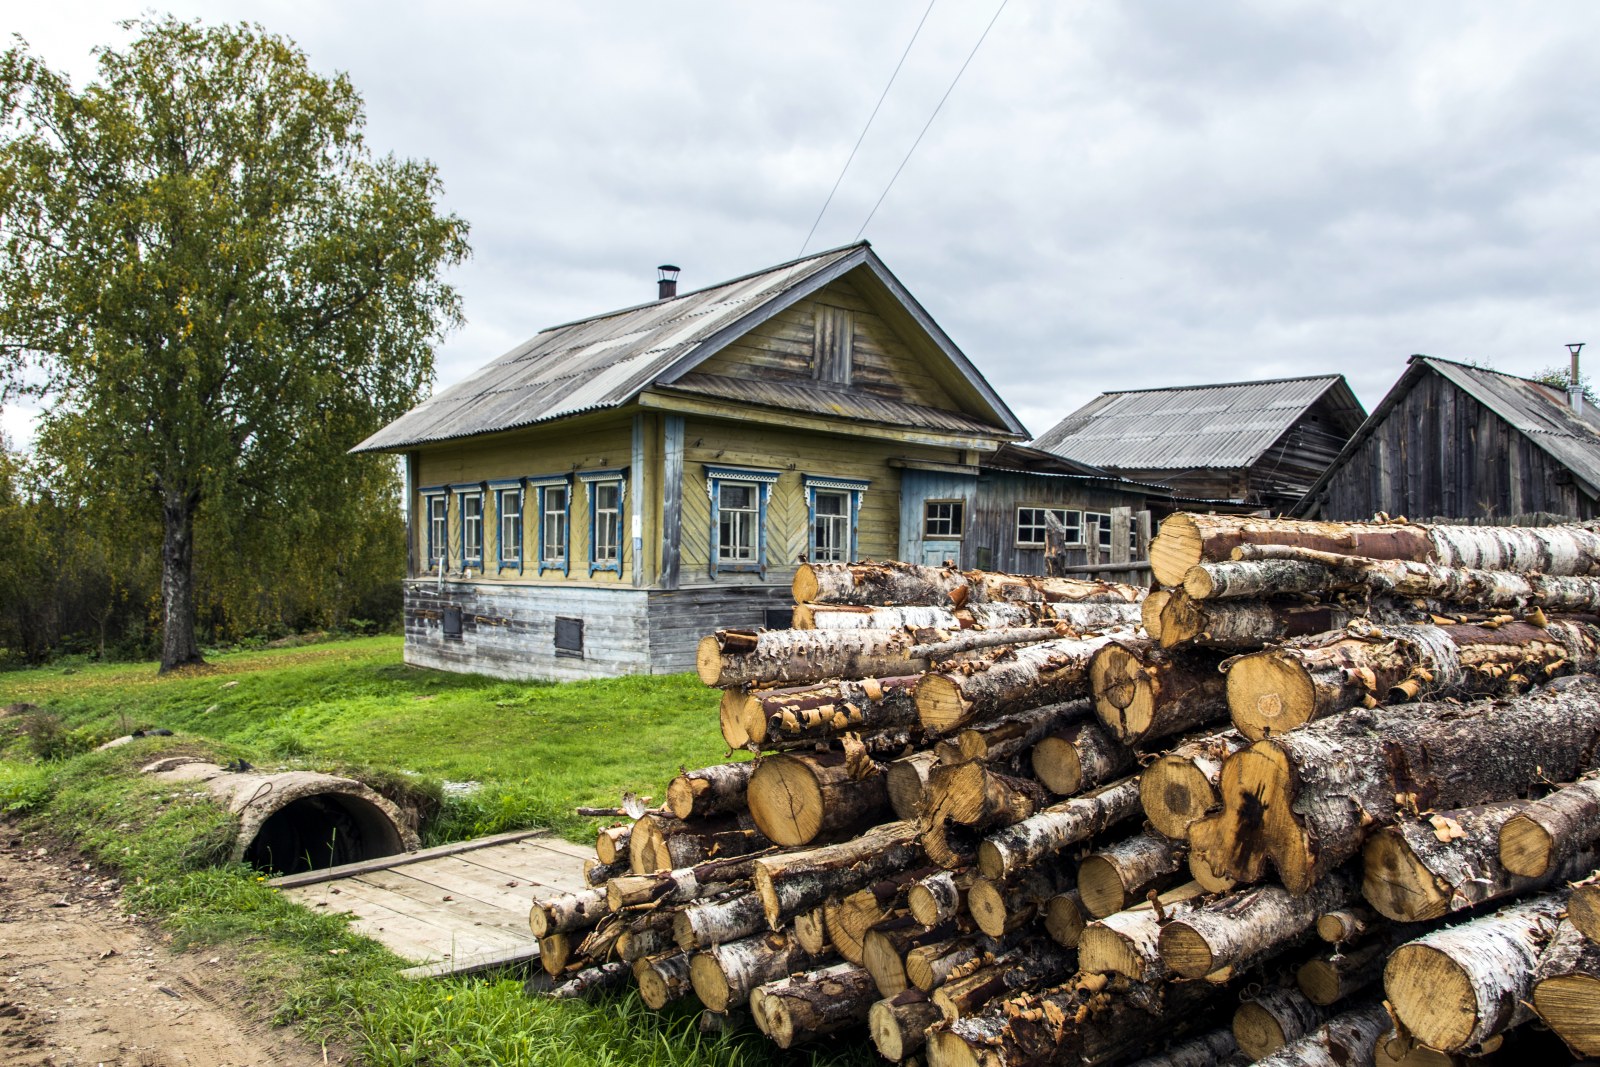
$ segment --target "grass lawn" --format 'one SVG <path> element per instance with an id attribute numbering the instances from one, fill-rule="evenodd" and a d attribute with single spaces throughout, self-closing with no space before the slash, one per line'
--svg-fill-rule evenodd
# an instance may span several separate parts
<path id="1" fill-rule="evenodd" d="M 405 964 L 374 943 L 349 933 L 343 919 L 290 905 L 243 866 L 222 864 L 230 839 L 230 817 L 194 794 L 136 778 L 132 770 L 158 753 L 182 750 L 229 758 L 242 756 L 259 766 L 300 765 L 342 771 L 441 805 L 426 836 L 434 842 L 532 826 L 551 826 L 575 841 L 592 841 L 593 823 L 570 814 L 577 804 L 615 804 L 623 789 L 660 798 L 678 768 L 723 760 L 714 693 L 690 676 L 640 677 L 565 684 L 526 684 L 416 670 L 403 666 L 398 636 L 213 656 L 211 667 L 160 678 L 151 664 L 56 667 L 0 674 L 0 707 L 26 702 L 61 720 L 25 735 L 16 716 L 0 721 L 0 808 L 71 839 L 86 853 L 124 874 L 130 908 L 160 919 L 183 944 L 230 943 L 245 963 L 261 1006 L 311 1035 L 350 1048 L 371 1065 L 716 1065 L 874 1062 L 866 1051 L 783 1054 L 759 1035 L 703 1038 L 692 1011 L 649 1013 L 632 993 L 591 1005 L 528 998 L 514 976 L 409 983 L 396 975 Z M 177 737 L 147 738 L 124 748 L 39 761 L 39 749 L 67 753 L 138 728 L 171 728 Z M 443 790 L 444 782 L 479 782 L 474 791 Z"/>

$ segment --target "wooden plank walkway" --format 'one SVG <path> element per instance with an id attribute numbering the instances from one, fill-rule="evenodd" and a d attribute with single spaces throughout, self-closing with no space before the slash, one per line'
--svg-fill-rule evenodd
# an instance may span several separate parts
<path id="1" fill-rule="evenodd" d="M 398 955 L 419 964 L 402 973 L 413 978 L 462 974 L 538 958 L 538 946 L 528 927 L 528 913 L 534 898 L 585 888 L 583 861 L 593 856 L 592 850 L 568 843 L 539 830 L 508 833 L 274 879 L 268 883 L 304 906 L 348 913 L 355 917 L 351 929 L 381 942 Z"/>

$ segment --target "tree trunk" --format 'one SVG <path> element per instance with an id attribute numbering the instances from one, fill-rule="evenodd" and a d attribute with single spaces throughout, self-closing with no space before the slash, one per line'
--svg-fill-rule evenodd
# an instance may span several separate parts
<path id="1" fill-rule="evenodd" d="M 1238 732 L 1230 729 L 1182 744 L 1148 766 L 1140 776 L 1140 800 L 1146 817 L 1158 833 L 1175 840 L 1187 840 L 1191 824 L 1215 811 L 1220 805 L 1218 787 L 1224 762 L 1230 756 L 1246 747 L 1248 743 Z"/>
<path id="2" fill-rule="evenodd" d="M 1292 730 L 1305 723 L 1370 702 L 1398 702 L 1424 696 L 1483 694 L 1518 689 L 1562 671 L 1591 670 L 1600 665 L 1600 627 L 1576 621 L 1555 620 L 1544 627 L 1514 622 L 1496 627 L 1468 625 L 1371 627 L 1362 632 L 1331 634 L 1243 657 L 1233 662 L 1227 673 L 1227 699 L 1236 729 L 1252 740 Z"/>
<path id="3" fill-rule="evenodd" d="M 1415 621 L 1422 614 L 1413 608 L 1382 604 L 1367 605 L 1363 611 L 1334 604 L 1303 604 L 1262 601 L 1196 601 L 1177 589 L 1163 603 L 1158 639 L 1163 648 L 1173 649 L 1188 646 L 1231 651 L 1257 650 L 1264 645 L 1341 629 L 1357 617 L 1370 617 L 1377 621 L 1400 623 Z"/>
<path id="4" fill-rule="evenodd" d="M 1011 876 L 1042 859 L 1082 842 L 1100 832 L 1139 813 L 1138 778 L 1127 778 L 1092 793 L 1060 802 L 1016 824 L 993 833 L 978 846 L 978 865 L 984 877 L 999 880 Z"/>
<path id="5" fill-rule="evenodd" d="M 791 587 L 796 603 L 874 605 L 962 605 L 969 603 L 1137 602 L 1142 591 L 1130 586 L 1090 579 L 1050 578 L 977 571 L 961 572 L 953 569 L 900 562 L 842 564 L 812 563 L 799 566 Z"/>
<path id="6" fill-rule="evenodd" d="M 1076 954 L 1053 943 L 1036 939 L 1024 943 L 995 959 L 993 963 L 946 982 L 933 993 L 932 998 L 946 1022 L 973 1015 L 994 999 L 1021 990 L 1059 982 L 1075 970 Z"/>
<path id="7" fill-rule="evenodd" d="M 1317 936 L 1325 942 L 1336 945 L 1361 939 L 1370 933 L 1384 929 L 1387 924 L 1365 908 L 1352 907 L 1329 911 L 1320 916 L 1316 925 Z"/>
<path id="8" fill-rule="evenodd" d="M 1072 722 L 1086 717 L 1090 712 L 1089 701 L 1078 700 L 1062 704 L 1045 705 L 1017 712 L 960 732 L 955 738 L 961 759 L 995 762 L 1012 758 L 1030 749 L 1049 733 L 1069 727 Z"/>
<path id="9" fill-rule="evenodd" d="M 924 993 L 908 989 L 872 1005 L 868 1019 L 869 1032 L 880 1055 L 891 1062 L 900 1062 L 920 1050 L 925 1042 L 927 1029 L 941 1018 L 941 1014 Z"/>
<path id="10" fill-rule="evenodd" d="M 1078 873 L 1078 888 L 1083 906 L 1092 917 L 1099 918 L 1121 911 L 1144 898 L 1150 890 L 1163 888 L 1177 879 L 1178 873 L 1186 867 L 1187 845 L 1156 834 L 1141 833 L 1093 851 L 1080 862 Z"/>
<path id="11" fill-rule="evenodd" d="M 1378 913 L 1397 922 L 1422 922 L 1495 900 L 1545 888 L 1558 877 L 1571 878 L 1589 872 L 1600 858 L 1592 849 L 1567 859 L 1566 865 L 1536 877 L 1516 876 L 1499 861 L 1499 839 L 1503 825 L 1528 807 L 1527 801 L 1507 801 L 1483 806 L 1432 813 L 1425 821 L 1407 818 L 1374 832 L 1363 846 L 1363 896 Z"/>
<path id="12" fill-rule="evenodd" d="M 1046 619 L 1064 623 L 1079 633 L 1112 629 L 1127 629 L 1141 625 L 1143 616 L 1141 603 L 1114 602 L 1084 603 L 1054 602 L 1043 605 L 1043 613 Z"/>
<path id="13" fill-rule="evenodd" d="M 723 764 L 683 773 L 673 779 L 667 788 L 667 806 L 674 816 L 682 820 L 739 811 L 746 806 L 746 788 L 755 766 L 751 761 Z"/>
<path id="14" fill-rule="evenodd" d="M 1592 772 L 1580 779 L 1523 808 L 1502 826 L 1499 833 L 1499 860 L 1513 874 L 1535 878 L 1550 873 L 1582 851 L 1591 850 L 1600 838 L 1600 772 Z"/>
<path id="15" fill-rule="evenodd" d="M 926 813 L 929 801 L 928 788 L 929 775 L 939 758 L 931 751 L 922 751 L 894 760 L 886 765 L 886 785 L 891 806 L 899 820 L 918 820 Z"/>
<path id="16" fill-rule="evenodd" d="M 1341 555 L 1435 563 L 1447 567 L 1465 567 L 1558 575 L 1600 575 L 1600 534 L 1575 526 L 1532 528 L 1477 526 L 1427 526 L 1414 524 L 1341 523 L 1179 513 L 1164 520 L 1150 550 L 1151 569 L 1159 585 L 1178 586 L 1192 565 L 1227 560 L 1239 545 L 1284 545 Z"/>
<path id="17" fill-rule="evenodd" d="M 529 914 L 529 927 L 535 937 L 545 937 L 560 933 L 567 933 L 591 927 L 609 912 L 606 889 L 591 889 L 534 901 Z"/>
<path id="18" fill-rule="evenodd" d="M 1223 656 L 1217 653 L 1164 651 L 1149 639 L 1120 638 L 1100 648 L 1088 664 L 1095 714 L 1121 743 L 1134 747 L 1155 739 L 1179 734 L 1227 716 L 1225 679 L 1219 668 Z"/>
<path id="19" fill-rule="evenodd" d="M 786 917 L 854 891 L 875 880 L 917 866 L 923 857 L 917 841 L 917 826 L 903 821 L 881 825 L 845 842 L 797 852 L 782 853 L 757 860 L 754 879 L 770 926 L 776 930 Z"/>
<path id="20" fill-rule="evenodd" d="M 612 911 L 649 904 L 667 906 L 692 902 L 703 897 L 748 889 L 756 859 L 767 853 L 762 853 L 709 860 L 693 866 L 641 875 L 630 875 L 612 879 L 604 892 L 606 903 Z"/>
<path id="21" fill-rule="evenodd" d="M 1302 994 L 1315 1005 L 1327 1007 L 1381 981 L 1384 966 L 1394 946 L 1394 939 L 1383 937 L 1348 950 L 1307 960 L 1296 972 L 1296 983 Z"/>
<path id="22" fill-rule="evenodd" d="M 945 819 L 960 825 L 980 829 L 998 825 L 1011 825 L 1033 814 L 1050 803 L 1052 796 L 1044 786 L 1034 781 L 999 773 L 977 760 L 951 765 L 938 765 L 930 773 L 930 822 Z"/>
<path id="23" fill-rule="evenodd" d="M 608 864 L 596 859 L 584 860 L 583 874 L 586 884 L 591 887 L 603 889 L 606 882 L 613 878 L 631 873 L 631 868 L 625 860 Z"/>
<path id="24" fill-rule="evenodd" d="M 982 960 L 1001 954 L 1021 940 L 1020 935 L 1013 933 L 1001 939 L 993 939 L 980 934 L 961 935 L 941 942 L 934 942 L 916 947 L 907 952 L 905 959 L 906 976 L 915 988 L 930 994 L 957 973 L 964 973 L 980 965 Z"/>
<path id="25" fill-rule="evenodd" d="M 1373 830 L 1396 821 L 1403 806 L 1425 809 L 1479 804 L 1517 796 L 1542 779 L 1568 780 L 1586 769 L 1600 725 L 1600 681 L 1588 678 L 1564 679 L 1518 698 L 1461 705 L 1449 702 L 1352 711 L 1255 744 L 1226 761 L 1220 788 L 1222 810 L 1190 825 L 1191 854 L 1244 883 L 1261 879 L 1269 859 L 1292 892 L 1304 893 L 1328 871 L 1353 857 Z"/>
<path id="26" fill-rule="evenodd" d="M 1238 1048 L 1254 1061 L 1271 1055 L 1306 1036 L 1323 1024 L 1323 1012 L 1296 989 L 1291 987 L 1272 987 L 1253 998 L 1244 1000 L 1233 1015 L 1232 1028 Z"/>
<path id="27" fill-rule="evenodd" d="M 743 695 L 736 730 L 746 738 L 739 746 L 724 728 L 724 739 L 735 748 L 752 743 L 764 747 L 787 742 L 807 743 L 835 739 L 847 733 L 866 735 L 918 725 L 913 692 L 921 674 L 896 677 L 825 681 L 807 686 L 756 691 Z"/>
<path id="28" fill-rule="evenodd" d="M 194 521 L 199 502 L 199 493 L 168 486 L 162 489 L 163 535 L 161 566 L 162 645 L 159 673 L 204 663 L 197 641 L 195 624 L 196 612 L 193 559 L 194 551 Z"/>
<path id="29" fill-rule="evenodd" d="M 1135 765 L 1135 752 L 1116 740 L 1097 720 L 1087 719 L 1070 725 L 1038 740 L 1031 752 L 1031 765 L 1035 776 L 1056 794 L 1069 797 L 1112 781 Z"/>
<path id="30" fill-rule="evenodd" d="M 906 954 L 919 946 L 947 941 L 959 932 L 955 921 L 947 921 L 931 927 L 923 925 L 910 915 L 902 915 L 882 921 L 867 930 L 862 940 L 861 964 L 871 973 L 880 996 L 893 997 L 910 986 L 905 966 Z"/>
<path id="31" fill-rule="evenodd" d="M 1160 936 L 1160 952 L 1168 968 L 1185 978 L 1201 978 L 1225 967 L 1236 967 L 1278 952 L 1313 927 L 1320 913 L 1347 904 L 1358 896 L 1358 882 L 1350 872 L 1336 870 L 1310 892 L 1296 897 L 1280 885 L 1253 886 L 1196 908 L 1188 908 L 1163 927 Z"/>
<path id="32" fill-rule="evenodd" d="M 624 985 L 631 973 L 629 965 L 623 962 L 600 963 L 585 969 L 550 990 L 548 996 L 554 999 L 587 999 L 600 993 L 617 989 Z"/>
<path id="33" fill-rule="evenodd" d="M 799 630 L 906 629 L 935 629 L 951 631 L 962 629 L 962 622 L 950 608 L 930 606 L 869 606 L 796 603 L 792 628 Z"/>
<path id="34" fill-rule="evenodd" d="M 1077 636 L 1070 627 L 1060 624 L 1050 626 L 1016 627 L 984 631 L 970 631 L 954 634 L 935 634 L 931 637 L 922 636 L 920 643 L 913 646 L 910 653 L 915 658 L 932 662 L 989 649 L 1024 645 L 1062 638 Z"/>
<path id="35" fill-rule="evenodd" d="M 636 822 L 628 840 L 630 866 L 634 874 L 646 874 L 692 867 L 716 857 L 744 856 L 771 847 L 772 842 L 757 830 L 747 813 L 740 813 L 706 819 L 680 820 L 668 814 L 647 813 Z"/>
<path id="36" fill-rule="evenodd" d="M 1540 957 L 1534 976 L 1532 1002 L 1535 1012 L 1566 1044 L 1576 1057 L 1593 1057 L 1600 1054 L 1600 946 L 1589 940 L 1569 923 L 1563 923 L 1554 938 Z"/>
<path id="37" fill-rule="evenodd" d="M 652 1010 L 660 1010 L 670 1003 L 692 993 L 690 967 L 692 955 L 679 950 L 638 958 L 633 965 L 633 973 L 642 1001 Z"/>
<path id="38" fill-rule="evenodd" d="M 1368 1004 L 1342 1013 L 1297 1041 L 1285 1046 L 1274 1054 L 1256 1062 L 1256 1067 L 1354 1067 L 1372 1064 L 1374 1048 L 1391 1023 L 1382 1004 Z"/>
<path id="39" fill-rule="evenodd" d="M 753 991 L 750 1000 L 752 1012 L 758 1027 L 781 1048 L 788 1049 L 807 1040 L 864 1022 L 877 996 L 871 977 L 864 968 L 847 962 L 764 984 Z"/>
<path id="40" fill-rule="evenodd" d="M 766 928 L 767 924 L 759 895 L 752 891 L 717 899 L 693 902 L 679 910 L 674 917 L 674 938 L 679 947 L 685 950 L 700 949 L 745 938 Z"/>
<path id="41" fill-rule="evenodd" d="M 1162 926 L 1172 919 L 1176 906 L 1203 895 L 1203 887 L 1191 882 L 1160 894 L 1154 902 L 1148 901 L 1088 923 L 1083 930 L 1078 946 L 1080 968 L 1091 973 L 1118 974 L 1137 982 L 1152 983 L 1166 980 L 1169 972 L 1159 950 L 1159 938 Z"/>
<path id="42" fill-rule="evenodd" d="M 855 759 L 843 751 L 804 754 L 793 753 L 765 758 L 749 780 L 747 794 L 750 814 L 759 830 L 771 840 L 787 847 L 807 845 L 824 832 L 856 825 L 889 812 L 887 783 L 882 766 L 866 758 Z"/>
<path id="43" fill-rule="evenodd" d="M 1398 1021 L 1424 1045 L 1445 1052 L 1459 1052 L 1477 1045 L 1527 1019 L 1534 972 L 1539 955 L 1555 936 L 1566 898 L 1562 892 L 1525 899 L 1470 922 L 1430 932 L 1396 949 L 1386 964 L 1383 989 Z"/>
<path id="44" fill-rule="evenodd" d="M 1230 1029 L 1219 1029 L 1173 1046 L 1164 1052 L 1143 1058 L 1130 1065 L 1130 1067 L 1223 1067 L 1247 1062 L 1240 1054 Z"/>
<path id="45" fill-rule="evenodd" d="M 1059 858 L 1056 862 L 1041 863 L 1005 882 L 981 878 L 975 879 L 967 895 L 968 910 L 973 920 L 982 932 L 992 937 L 998 937 L 1027 923 L 1043 913 L 1052 899 L 1076 890 L 1077 864 Z"/>
<path id="46" fill-rule="evenodd" d="M 1087 695 L 1087 661 L 1111 638 L 1104 636 L 1087 639 L 1059 639 L 1015 648 L 993 658 L 964 664 L 960 670 L 926 674 L 917 687 L 915 699 L 923 729 L 934 735 L 949 733 L 977 721 L 996 718 L 1014 710 L 1074 700 Z"/>
<path id="47" fill-rule="evenodd" d="M 697 670 L 702 681 L 709 686 L 728 687 L 762 685 L 798 686 L 837 678 L 857 679 L 892 677 L 926 671 L 928 662 L 909 656 L 915 640 L 906 630 L 779 630 L 771 631 L 719 631 L 700 640 L 697 653 Z"/>
<path id="48" fill-rule="evenodd" d="M 963 871 L 941 870 L 921 878 L 907 889 L 906 902 L 911 913 L 923 926 L 932 926 L 955 919 L 965 910 L 965 898 L 975 874 L 969 870 Z"/>
<path id="49" fill-rule="evenodd" d="M 628 860 L 629 841 L 633 827 L 632 822 L 622 825 L 605 828 L 598 831 L 596 841 L 596 855 L 602 864 L 611 865 Z"/>
<path id="50" fill-rule="evenodd" d="M 812 969 L 822 962 L 803 949 L 793 938 L 781 933 L 769 933 L 719 945 L 693 955 L 690 964 L 690 976 L 694 991 L 705 1006 L 713 1011 L 724 1012 L 746 1003 L 751 992 L 758 986 L 800 971 Z"/>
<path id="51" fill-rule="evenodd" d="M 674 912 L 669 909 L 663 909 L 631 914 L 626 918 L 627 928 L 622 931 L 615 941 L 615 955 L 623 961 L 631 964 L 644 957 L 671 951 L 676 947 L 673 932 Z M 581 947 L 582 954 L 594 960 L 595 956 L 586 945 Z"/>

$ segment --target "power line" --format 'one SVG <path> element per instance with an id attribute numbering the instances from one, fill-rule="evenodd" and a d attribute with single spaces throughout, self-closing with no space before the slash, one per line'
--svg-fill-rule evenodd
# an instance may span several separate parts
<path id="1" fill-rule="evenodd" d="M 1009 0 L 1002 0 L 994 15 L 982 33 L 916 139 L 899 165 L 856 235 L 858 240 L 875 214 L 936 117 L 970 63 Z"/>
<path id="2" fill-rule="evenodd" d="M 857 141 L 838 176 L 835 183 L 803 243 L 799 254 L 803 255 L 855 156 L 909 53 L 936 1 L 931 0 L 913 33 L 878 101 L 871 113 Z"/>

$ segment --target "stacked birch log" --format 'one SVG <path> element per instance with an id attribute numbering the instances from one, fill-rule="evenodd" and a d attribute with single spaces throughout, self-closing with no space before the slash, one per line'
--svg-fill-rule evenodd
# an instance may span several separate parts
<path id="1" fill-rule="evenodd" d="M 1477 1063 L 1534 1011 L 1578 1053 L 1600 1052 L 1600 883 L 1568 887 L 1600 865 L 1600 756 L 1600 624 L 1600 536 L 1581 528 L 1423 527 L 1398 523 L 1332 525 L 1178 514 L 1151 545 L 1156 593 L 1102 583 L 1002 576 L 899 564 L 806 566 L 795 580 L 798 630 L 715 634 L 701 643 L 700 676 L 720 688 L 723 737 L 757 758 L 685 773 L 669 785 L 667 808 L 600 832 L 589 892 L 536 903 L 530 920 L 560 991 L 576 994 L 634 979 L 650 1007 L 697 995 L 709 1030 L 746 1015 L 781 1047 L 862 1024 L 886 1059 L 1013 1067 L 1050 1063 Z"/>

